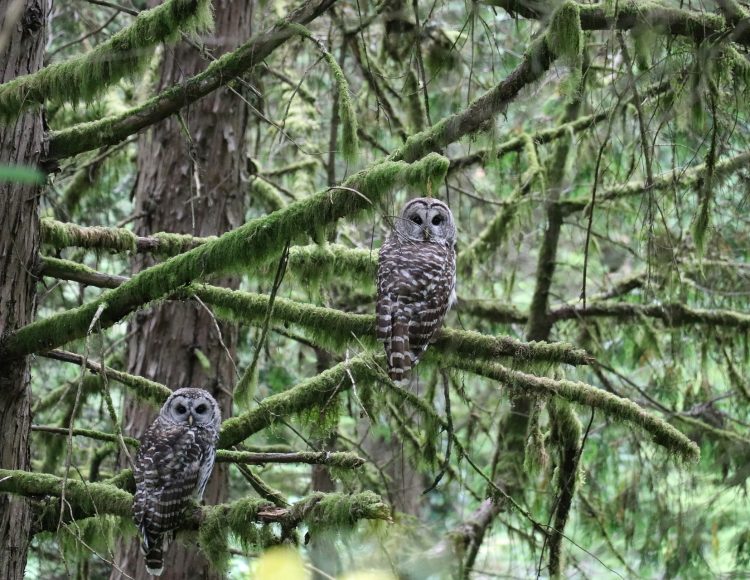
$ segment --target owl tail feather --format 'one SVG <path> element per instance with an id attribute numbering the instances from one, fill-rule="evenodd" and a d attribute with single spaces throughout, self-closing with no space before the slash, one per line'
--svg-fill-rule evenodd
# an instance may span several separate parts
<path id="1" fill-rule="evenodd" d="M 147 572 L 153 576 L 160 576 L 163 571 L 163 561 L 164 541 L 161 535 L 149 537 L 144 535 L 144 540 L 141 547 L 145 560 Z"/>

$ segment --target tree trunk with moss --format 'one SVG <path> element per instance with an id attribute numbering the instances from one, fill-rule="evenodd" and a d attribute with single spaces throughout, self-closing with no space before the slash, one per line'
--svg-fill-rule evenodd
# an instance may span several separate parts
<path id="1" fill-rule="evenodd" d="M 146 133 L 140 139 L 136 190 L 136 213 L 140 215 L 136 229 L 139 235 L 167 232 L 204 236 L 218 235 L 237 227 L 244 221 L 244 196 L 240 173 L 244 163 L 244 137 L 247 121 L 246 109 L 241 99 L 229 89 L 221 89 Z M 162 383 L 174 389 L 188 386 L 206 388 L 218 400 L 224 418 L 231 415 L 231 394 L 236 375 L 232 361 L 235 357 L 238 333 L 235 326 L 214 320 L 206 306 L 195 300 L 167 302 L 139 313 L 132 322 L 128 350 L 128 371 Z M 215 56 L 229 51 L 250 34 L 252 2 L 214 1 L 216 29 L 207 45 Z M 194 545 L 185 545 L 178 540 L 172 543 L 165 556 L 163 578 L 221 578 Z M 184 44 L 165 52 L 158 92 L 206 68 L 206 58 L 196 48 Z M 137 579 L 148 579 L 137 539 L 118 546 L 117 562 L 120 568 Z M 155 416 L 135 399 L 129 399 L 124 410 L 124 431 L 139 438 Z M 226 466 L 217 465 L 204 495 L 205 504 L 215 504 L 227 499 L 229 479 Z M 141 270 L 154 263 L 151 258 L 137 258 L 136 270 Z M 237 288 L 237 279 L 224 279 L 220 284 Z M 123 577 L 115 570 L 111 576 L 113 580 Z"/>
<path id="2" fill-rule="evenodd" d="M 39 240 L 38 216 L 39 186 L 0 181 L 0 303 L 0 338 L 31 322 L 34 310 L 36 278 L 33 273 L 38 260 Z M 46 19 L 48 4 L 46 0 L 30 0 L 20 4 L 11 0 L 0 0 L 0 82 L 6 82 L 16 77 L 34 72 L 42 66 L 45 43 Z M 29 444 L 31 422 L 28 356 L 18 360 L 0 361 L 0 468 L 30 470 Z M 14 580 L 23 578 L 30 538 L 31 506 L 26 498 L 0 494 L 0 579 Z M 0 128 L 0 165 L 36 166 L 42 158 L 44 130 L 40 111 L 32 111 L 23 115 L 14 123 Z"/>

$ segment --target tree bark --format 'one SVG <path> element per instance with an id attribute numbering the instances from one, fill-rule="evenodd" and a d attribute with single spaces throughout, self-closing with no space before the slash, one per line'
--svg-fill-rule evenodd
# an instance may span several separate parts
<path id="1" fill-rule="evenodd" d="M 240 173 L 244 163 L 244 138 L 247 120 L 246 107 L 237 95 L 224 87 L 184 110 L 181 115 L 189 132 L 188 137 L 178 117 L 171 117 L 140 138 L 135 196 L 136 213 L 143 216 L 137 222 L 136 233 L 142 236 L 161 231 L 204 236 L 219 235 L 243 224 L 245 206 Z M 231 414 L 232 403 L 231 390 L 236 379 L 234 363 L 238 333 L 236 327 L 215 320 L 204 306 L 196 301 L 165 303 L 137 315 L 131 325 L 132 336 L 128 345 L 128 371 L 168 385 L 172 389 L 189 386 L 206 388 L 216 397 L 225 418 Z M 234 48 L 251 33 L 252 2 L 214 1 L 216 27 L 213 39 L 208 45 L 216 57 Z M 196 546 L 186 546 L 177 539 L 166 552 L 163 578 L 219 579 Z M 204 69 L 208 64 L 197 50 L 184 43 L 172 51 L 166 51 L 161 71 L 159 91 Z M 116 559 L 120 568 L 138 580 L 148 578 L 137 539 L 118 546 Z M 124 411 L 125 432 L 139 438 L 154 418 L 154 412 L 147 412 L 137 401 L 130 399 Z M 204 495 L 206 504 L 219 503 L 228 497 L 227 467 L 217 465 Z M 138 256 L 135 269 L 140 270 L 153 263 L 149 256 Z M 220 284 L 236 288 L 238 279 L 224 279 Z M 114 569 L 111 580 L 124 577 Z"/>
<path id="2" fill-rule="evenodd" d="M 39 240 L 38 208 L 39 202 L 39 186 L 0 181 L 0 308 L 0 338 L 31 322 L 34 310 L 36 278 L 33 273 L 38 260 Z M 47 0 L 26 0 L 15 13 L 13 0 L 0 0 L 0 83 L 37 71 L 42 66 L 46 35 Z M 20 360 L 0 361 L 0 469 L 30 469 L 29 437 L 31 424 L 28 356 Z M 0 577 L 4 580 L 19 580 L 23 578 L 30 538 L 31 506 L 27 500 L 18 496 L 0 495 Z M 14 124 L 0 127 L 0 165 L 15 165 L 36 166 L 45 153 L 44 132 L 41 111 L 30 111 L 19 118 Z"/>

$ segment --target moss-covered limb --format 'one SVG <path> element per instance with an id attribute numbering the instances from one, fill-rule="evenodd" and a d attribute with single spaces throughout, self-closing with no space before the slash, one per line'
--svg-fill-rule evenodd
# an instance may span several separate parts
<path id="1" fill-rule="evenodd" d="M 552 445 L 557 446 L 559 458 L 557 474 L 557 482 L 559 491 L 556 503 L 554 525 L 549 531 L 548 539 L 549 543 L 549 569 L 551 578 L 560 578 L 563 569 L 562 546 L 563 535 L 577 487 L 579 452 L 582 430 L 581 423 L 568 401 L 553 398 L 549 406 L 549 410 L 552 427 L 550 440 Z"/>
<path id="2" fill-rule="evenodd" d="M 716 427 L 693 417 L 683 414 L 674 414 L 672 420 L 677 420 L 693 427 L 699 429 L 707 434 L 711 437 L 741 446 L 750 450 L 750 439 L 728 430 Z"/>
<path id="3" fill-rule="evenodd" d="M 465 313 L 480 318 L 489 322 L 500 324 L 511 324 L 516 323 L 525 324 L 529 317 L 515 308 L 495 300 L 465 299 L 459 298 L 456 309 L 461 315 Z"/>
<path id="4" fill-rule="evenodd" d="M 503 356 L 511 357 L 519 362 L 538 361 L 576 365 L 589 364 L 592 359 L 587 353 L 566 343 L 524 342 L 505 336 L 490 336 L 475 332 L 444 328 L 439 333 L 432 350 L 447 353 L 490 360 Z M 353 340 L 365 340 L 367 344 L 374 345 L 375 335 L 374 330 L 375 320 L 374 315 L 358 315 L 285 299 L 276 298 L 273 317 L 276 322 L 296 325 L 304 329 L 313 342 L 321 346 L 341 350 Z M 195 292 L 201 299 L 215 307 L 219 315 L 239 320 L 258 322 L 265 314 L 268 304 L 268 296 L 248 293 L 209 286 L 196 287 Z"/>
<path id="5" fill-rule="evenodd" d="M 390 509 L 379 496 L 369 491 L 350 495 L 334 493 L 325 494 L 317 492 L 288 507 L 270 505 L 264 500 L 249 498 L 218 506 L 208 506 L 192 513 L 187 525 L 200 524 L 199 539 L 201 548 L 216 569 L 223 572 L 227 567 L 230 555 L 229 537 L 233 536 L 245 547 L 261 547 L 282 542 L 284 535 L 305 523 L 311 532 L 332 527 L 336 529 L 351 528 L 362 519 L 390 521 Z M 278 524 L 281 530 L 281 537 L 266 524 Z M 263 524 L 260 528 L 256 524 Z"/>
<path id="6" fill-rule="evenodd" d="M 51 498 L 39 508 L 33 528 L 34 533 L 39 531 L 56 529 L 59 519 L 59 500 L 63 487 L 63 479 L 49 474 L 0 469 L 0 492 L 36 498 Z M 110 514 L 131 517 L 133 497 L 130 493 L 104 483 L 86 483 L 76 479 L 69 478 L 65 484 L 65 501 L 69 508 L 65 510 L 65 521 L 72 515 L 76 520 L 98 514 Z"/>
<path id="7" fill-rule="evenodd" d="M 546 40 L 546 33 L 532 42 L 520 64 L 511 72 L 509 76 L 483 95 L 474 100 L 469 106 L 460 112 L 443 119 L 430 128 L 409 137 L 404 145 L 395 150 L 387 159 L 394 161 L 399 160 L 413 161 L 420 158 L 430 152 L 437 151 L 467 135 L 479 130 L 515 98 L 524 87 L 540 78 L 556 58 Z"/>
<path id="8" fill-rule="evenodd" d="M 485 259 L 505 241 L 510 232 L 510 225 L 517 213 L 522 200 L 531 189 L 534 180 L 528 179 L 513 191 L 507 200 L 508 205 L 504 206 L 488 223 L 484 229 L 462 250 L 457 254 L 457 265 L 462 272 L 468 270 L 472 264 L 479 263 Z"/>
<path id="9" fill-rule="evenodd" d="M 615 3 L 616 13 L 610 3 L 577 4 L 580 11 L 581 26 L 585 30 L 609 30 L 613 28 L 620 30 L 627 30 L 643 25 L 661 29 L 670 34 L 684 36 L 700 41 L 724 29 L 724 21 L 720 16 L 707 12 L 702 12 L 681 8 L 670 8 L 649 0 L 631 0 L 626 2 Z M 547 11 L 539 9 L 539 3 L 521 0 L 482 0 L 482 3 L 503 8 L 511 13 L 518 14 L 531 19 L 539 19 L 546 15 Z M 742 43 L 746 42 L 743 36 Z"/>
<path id="10" fill-rule="evenodd" d="M 329 465 L 334 467 L 354 469 L 359 467 L 365 463 L 364 459 L 351 452 L 288 452 L 262 451 L 233 451 L 221 449 L 217 451 L 216 462 L 222 462 L 261 465 L 269 463 L 278 463 L 285 464 L 289 463 L 320 464 Z M 90 429 L 77 429 L 72 430 L 73 436 L 79 436 L 100 441 L 119 443 L 119 434 L 107 433 Z M 32 431 L 55 434 L 67 437 L 71 433 L 68 428 L 43 425 L 32 425 Z M 136 448 L 140 445 L 137 439 L 129 437 L 122 437 L 125 444 Z"/>
<path id="11" fill-rule="evenodd" d="M 276 297 L 272 320 L 277 323 L 292 324 L 304 330 L 306 335 L 314 344 L 337 351 L 345 349 L 352 341 L 363 340 L 372 347 L 375 343 L 374 326 L 374 316 L 353 314 L 329 308 L 313 306 L 305 303 Z M 248 323 L 261 324 L 267 312 L 269 304 L 269 296 L 225 289 L 212 286 L 195 286 L 195 294 L 213 307 L 219 316 Z"/>
<path id="12" fill-rule="evenodd" d="M 0 121 L 7 121 L 15 117 L 25 110 L 48 102 L 53 104 L 89 102 L 123 77 L 135 75 L 150 61 L 153 47 L 161 42 L 178 40 L 181 32 L 204 31 L 209 30 L 213 24 L 210 0 L 168 0 L 155 8 L 141 12 L 133 23 L 83 55 L 58 63 L 52 64 L 32 74 L 21 76 L 0 86 Z"/>
<path id="13" fill-rule="evenodd" d="M 118 434 L 104 432 L 88 429 L 79 429 L 77 428 L 72 430 L 72 435 L 85 437 L 96 440 L 110 442 L 119 443 L 120 439 Z M 42 432 L 66 436 L 67 437 L 71 431 L 67 428 L 42 425 L 32 425 L 32 431 Z M 138 447 L 139 444 L 137 439 L 128 437 L 123 437 L 123 441 L 129 446 Z"/>
<path id="14" fill-rule="evenodd" d="M 36 352 L 46 351 L 86 335 L 92 320 L 97 314 L 100 328 L 107 328 L 141 306 L 171 293 L 194 280 L 213 274 L 256 267 L 281 253 L 290 240 L 315 232 L 343 217 L 352 217 L 366 210 L 371 210 L 392 188 L 401 185 L 424 189 L 431 183 L 442 183 L 447 170 L 448 159 L 433 153 L 412 164 L 401 162 L 383 162 L 354 174 L 339 187 L 335 187 L 289 205 L 283 209 L 250 222 L 194 249 L 144 270 L 117 288 L 107 291 L 83 306 L 35 322 L 4 338 L 0 346 L 0 358 L 12 359 Z"/>
<path id="15" fill-rule="evenodd" d="M 549 315 L 553 321 L 582 318 L 608 317 L 622 320 L 635 319 L 643 317 L 656 318 L 662 321 L 666 326 L 681 326 L 691 324 L 704 324 L 708 325 L 735 328 L 745 330 L 750 328 L 750 315 L 737 311 L 717 309 L 701 309 L 691 308 L 679 303 L 672 303 L 657 305 L 643 305 L 624 303 L 614 303 L 599 302 L 590 304 L 585 308 L 573 306 L 564 306 L 551 311 Z"/>
<path id="16" fill-rule="evenodd" d="M 99 374 L 104 373 L 108 378 L 118 382 L 129 388 L 136 397 L 160 406 L 172 392 L 168 387 L 140 376 L 134 375 L 113 369 L 91 360 L 86 359 L 86 367 L 93 372 Z M 47 358 L 80 365 L 84 364 L 84 357 L 75 353 L 59 350 L 52 350 L 41 354 Z"/>
<path id="17" fill-rule="evenodd" d="M 294 173 L 298 171 L 304 171 L 313 170 L 319 167 L 320 163 L 317 159 L 313 158 L 296 162 L 283 166 L 260 171 L 262 175 L 269 178 L 274 177 L 279 177 L 290 173 Z M 313 99 L 314 102 L 317 99 Z"/>
<path id="18" fill-rule="evenodd" d="M 651 191 L 659 191 L 671 188 L 675 186 L 692 187 L 700 183 L 706 174 L 707 168 L 705 163 L 683 170 L 676 170 L 655 177 Z M 597 204 L 609 202 L 628 197 L 642 195 L 647 192 L 645 181 L 632 181 L 623 184 L 611 187 L 597 196 Z M 750 162 L 750 152 L 744 152 L 732 157 L 728 157 L 716 162 L 714 169 L 713 177 L 716 186 L 724 179 L 732 174 L 745 168 Z M 585 209 L 589 202 L 588 200 L 570 200 L 559 202 L 565 216 Z"/>
<path id="19" fill-rule="evenodd" d="M 40 221 L 42 242 L 57 249 L 72 247 L 89 248 L 122 252 L 139 252 L 152 253 L 165 256 L 171 256 L 183 253 L 216 238 L 199 238 L 188 235 L 167 233 L 158 233 L 149 237 L 137 236 L 129 230 L 124 228 L 93 226 L 81 226 L 71 223 L 61 222 L 47 218 Z"/>
<path id="20" fill-rule="evenodd" d="M 112 145 L 145 128 L 172 115 L 184 107 L 215 90 L 263 61 L 274 50 L 294 34 L 288 27 L 289 23 L 307 24 L 325 12 L 336 0 L 308 0 L 269 30 L 253 37 L 240 47 L 212 62 L 204 71 L 185 81 L 166 90 L 137 107 L 118 115 L 89 123 L 84 123 L 61 131 L 53 132 L 50 137 L 49 159 L 60 159 L 107 145 Z"/>
<path id="21" fill-rule="evenodd" d="M 734 0 L 717 0 L 717 4 L 725 18 L 732 26 L 737 26 L 740 20 L 747 18 L 750 15 L 746 9 L 742 7 L 742 5 Z"/>
<path id="22" fill-rule="evenodd" d="M 581 349 L 564 342 L 547 342 L 537 341 L 523 342 L 507 336 L 490 336 L 471 331 L 464 331 L 448 328 L 444 328 L 439 334 L 434 344 L 434 350 L 447 355 L 488 360 L 504 356 L 511 357 L 517 362 L 536 362 L 563 363 L 573 365 L 587 365 L 593 361 L 593 357 Z"/>
<path id="23" fill-rule="evenodd" d="M 95 270 L 83 264 L 77 262 L 50 257 L 41 257 L 39 274 L 43 276 L 47 276 L 59 279 L 73 281 L 86 285 L 104 288 L 113 288 L 117 287 L 129 279 L 127 277 L 102 273 Z"/>
<path id="24" fill-rule="evenodd" d="M 289 248 L 288 269 L 291 273 L 309 280 L 320 280 L 345 274 L 347 278 L 370 283 L 376 278 L 378 250 L 355 249 L 336 244 L 295 246 Z M 42 219 L 43 241 L 58 249 L 77 247 L 117 250 L 121 243 L 118 237 L 122 232 L 131 232 L 120 228 L 84 227 Z M 54 258 L 42 257 L 42 274 L 58 278 L 76 281 L 100 287 L 113 288 L 128 279 L 124 277 L 104 274 L 75 262 Z M 169 256 L 176 255 L 215 239 L 194 237 L 187 235 L 159 233 L 149 237 L 136 236 L 134 251 Z M 76 231 L 75 237 L 63 238 L 54 234 L 47 235 L 53 231 Z"/>
<path id="25" fill-rule="evenodd" d="M 568 123 L 564 123 L 553 128 L 532 132 L 528 136 L 535 144 L 547 144 L 571 133 L 578 133 L 594 127 L 611 116 L 614 111 L 606 111 L 582 117 Z M 453 172 L 487 160 L 489 155 L 494 155 L 497 159 L 513 152 L 520 152 L 524 147 L 525 138 L 520 136 L 502 142 L 492 149 L 479 150 L 465 156 L 450 159 L 449 174 Z"/>
<path id="26" fill-rule="evenodd" d="M 548 144 L 568 135 L 580 133 L 596 126 L 605 120 L 609 119 L 619 111 L 629 106 L 631 101 L 625 101 L 607 110 L 592 114 L 579 117 L 571 121 L 563 123 L 555 127 L 537 131 L 527 134 L 534 144 L 541 145 Z M 514 152 L 519 152 L 524 148 L 525 136 L 517 136 L 502 142 L 490 149 L 481 149 L 462 157 L 450 158 L 449 175 L 453 172 L 475 164 L 487 161 L 490 155 L 497 159 Z M 665 93 L 671 88 L 668 82 L 660 82 L 647 87 L 643 92 L 643 96 L 648 99 Z"/>
<path id="27" fill-rule="evenodd" d="M 320 374 L 304 381 L 286 391 L 268 397 L 259 402 L 257 407 L 238 416 L 225 420 L 222 425 L 218 447 L 225 448 L 237 445 L 255 433 L 274 423 L 276 419 L 315 408 L 323 408 L 327 405 L 335 404 L 333 398 L 351 388 L 351 377 L 358 381 L 365 381 L 376 375 L 372 358 L 365 354 L 340 363 Z"/>
<path id="28" fill-rule="evenodd" d="M 348 281 L 354 281 L 364 285 L 373 285 L 376 276 L 378 252 L 348 248 L 342 245 L 329 244 L 317 245 L 297 246 L 290 248 L 287 269 L 289 273 L 309 283 L 337 278 L 345 276 Z M 69 280 L 101 288 L 115 288 L 127 281 L 127 277 L 102 273 L 78 262 L 43 256 L 41 260 L 39 274 L 65 280 Z M 267 272 L 264 268 L 255 272 L 258 278 Z"/>
<path id="29" fill-rule="evenodd" d="M 296 463 L 328 465 L 334 467 L 354 469 L 366 463 L 364 459 L 351 452 L 298 452 L 282 453 L 217 450 L 217 461 L 224 462 L 251 464 L 282 463 Z"/>
<path id="30" fill-rule="evenodd" d="M 701 455 L 698 446 L 667 422 L 649 413 L 632 401 L 624 399 L 585 383 L 566 380 L 558 380 L 532 375 L 518 371 L 514 371 L 497 364 L 480 362 L 461 357 L 451 357 L 451 364 L 457 368 L 501 382 L 505 386 L 521 394 L 533 394 L 546 396 L 555 395 L 572 402 L 602 411 L 608 417 L 634 425 L 649 433 L 655 442 L 688 461 L 697 461 Z"/>

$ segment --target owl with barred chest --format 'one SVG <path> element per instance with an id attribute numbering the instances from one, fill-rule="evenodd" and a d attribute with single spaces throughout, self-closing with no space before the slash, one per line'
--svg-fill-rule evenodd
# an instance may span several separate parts
<path id="1" fill-rule="evenodd" d="M 384 343 L 389 377 L 396 382 L 405 382 L 443 323 L 444 317 L 455 300 L 456 268 L 456 229 L 451 211 L 445 203 L 429 197 L 413 199 L 406 204 L 396 222 L 392 233 L 380 249 L 377 280 L 378 294 L 376 309 L 377 339 Z"/>
<path id="2" fill-rule="evenodd" d="M 191 499 L 201 500 L 213 468 L 221 418 L 220 409 L 215 399 L 206 390 L 195 388 L 182 388 L 173 392 L 164 404 L 158 416 L 142 437 L 135 461 L 134 474 L 136 485 L 133 508 L 134 519 L 142 540 L 142 547 L 148 573 L 158 576 L 163 572 L 163 554 L 173 531 L 179 527 Z"/>

